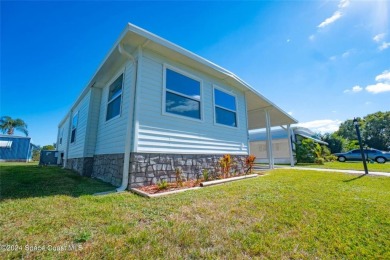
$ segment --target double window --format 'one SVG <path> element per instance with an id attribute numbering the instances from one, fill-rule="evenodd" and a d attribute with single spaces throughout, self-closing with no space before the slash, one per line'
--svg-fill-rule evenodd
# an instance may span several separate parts
<path id="1" fill-rule="evenodd" d="M 106 121 L 111 119 L 119 115 L 121 111 L 122 90 L 123 77 L 123 73 L 110 85 L 109 89 L 108 100 L 107 108 Z"/>
<path id="2" fill-rule="evenodd" d="M 184 75 L 170 69 L 166 67 L 165 74 L 165 112 L 177 115 L 191 118 L 196 119 L 201 119 L 201 82 L 195 79 Z"/>
<path id="3" fill-rule="evenodd" d="M 78 111 L 73 117 L 72 121 L 71 138 L 71 143 L 74 143 L 76 140 L 76 134 L 78 122 Z"/>
<path id="4" fill-rule="evenodd" d="M 216 88 L 214 88 L 214 94 L 215 116 L 215 123 L 233 127 L 237 127 L 237 115 L 236 100 L 235 96 L 232 95 L 220 90 Z"/>

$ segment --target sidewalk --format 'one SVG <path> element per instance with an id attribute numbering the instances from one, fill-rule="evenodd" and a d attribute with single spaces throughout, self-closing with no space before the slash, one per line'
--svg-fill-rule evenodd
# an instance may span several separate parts
<path id="1" fill-rule="evenodd" d="M 331 169 L 315 168 L 299 167 L 281 166 L 275 166 L 275 169 L 288 169 L 305 170 L 309 170 L 331 172 L 336 172 L 354 174 L 358 174 L 362 175 L 366 172 L 362 171 L 354 170 L 343 170 Z M 369 171 L 369 175 L 379 176 L 383 176 L 390 177 L 390 172 L 381 172 Z"/>

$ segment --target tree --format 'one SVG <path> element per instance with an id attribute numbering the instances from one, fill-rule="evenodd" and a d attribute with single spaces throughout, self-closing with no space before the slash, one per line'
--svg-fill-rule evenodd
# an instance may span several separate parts
<path id="1" fill-rule="evenodd" d="M 32 155 L 32 160 L 35 161 L 39 161 L 40 159 L 40 153 L 42 149 L 40 146 L 36 146 L 33 148 Z"/>
<path id="2" fill-rule="evenodd" d="M 338 153 L 343 151 L 344 145 L 347 141 L 342 137 L 338 135 L 335 133 L 327 133 L 323 135 L 322 134 L 321 138 L 323 141 L 328 143 L 328 148 L 329 148 L 331 153 Z"/>
<path id="3" fill-rule="evenodd" d="M 46 145 L 42 147 L 42 150 L 55 150 L 55 146 L 53 145 Z"/>
<path id="4" fill-rule="evenodd" d="M 352 119 L 349 119 L 344 122 L 340 124 L 339 129 L 335 132 L 336 134 L 337 135 L 345 139 L 350 140 L 357 140 L 357 138 L 354 124 Z M 361 118 L 357 118 L 358 121 L 361 126 L 361 129 L 359 130 L 363 131 L 364 127 L 364 122 Z"/>
<path id="5" fill-rule="evenodd" d="M 27 124 L 21 119 L 14 119 L 8 116 L 2 116 L 0 119 L 0 128 L 3 134 L 7 133 L 9 135 L 13 135 L 15 130 L 17 130 L 23 133 L 27 136 L 28 136 Z"/>
<path id="6" fill-rule="evenodd" d="M 357 118 L 358 120 L 361 133 L 362 137 L 363 145 L 381 150 L 390 150 L 390 111 L 384 112 L 378 112 L 370 114 L 362 118 Z M 353 120 L 349 119 L 344 122 L 340 125 L 339 130 L 334 133 L 343 138 L 348 142 L 344 144 L 346 150 L 350 149 L 354 149 L 357 145 L 357 139 L 356 132 L 355 128 L 353 124 Z"/>
<path id="7" fill-rule="evenodd" d="M 390 147 L 390 111 L 386 112 L 378 112 L 371 114 L 367 115 L 364 119 L 365 123 L 364 124 L 364 129 L 362 132 L 362 137 L 364 141 L 365 145 L 374 148 L 381 150 L 388 150 Z"/>

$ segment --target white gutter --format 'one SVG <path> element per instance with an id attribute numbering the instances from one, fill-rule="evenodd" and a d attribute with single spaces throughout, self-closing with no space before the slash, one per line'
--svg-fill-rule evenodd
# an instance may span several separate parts
<path id="1" fill-rule="evenodd" d="M 118 192 L 122 192 L 126 190 L 129 182 L 129 175 L 130 155 L 132 134 L 132 130 L 133 120 L 127 120 L 127 126 L 125 144 L 124 159 L 123 170 L 122 179 L 122 183 L 120 187 L 115 190 Z M 119 43 L 118 46 L 118 50 L 120 54 L 126 57 L 132 62 L 134 66 L 135 76 L 135 87 L 133 88 L 136 88 L 137 82 L 137 63 L 134 57 L 124 49 L 121 43 Z M 135 103 L 134 101 L 133 104 Z"/>

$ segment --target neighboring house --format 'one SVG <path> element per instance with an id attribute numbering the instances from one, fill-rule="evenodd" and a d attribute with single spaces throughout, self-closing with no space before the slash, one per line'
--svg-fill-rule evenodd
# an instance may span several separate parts
<path id="1" fill-rule="evenodd" d="M 0 135 L 0 162 L 30 162 L 32 159 L 32 151 L 34 146 L 31 142 L 31 138 L 27 137 L 8 135 Z"/>
<path id="2" fill-rule="evenodd" d="M 117 186 L 122 190 L 130 186 L 140 186 L 156 182 L 161 179 L 175 180 L 175 169 L 180 168 L 187 177 L 199 175 L 203 168 L 213 168 L 223 154 L 231 154 L 236 162 L 243 162 L 249 152 L 248 129 L 266 128 L 297 123 L 295 120 L 232 73 L 197 55 L 138 27 L 128 24 L 89 82 L 59 125 L 57 145 L 60 160 L 64 167 L 76 170 L 81 174 L 98 178 Z"/>
<path id="3" fill-rule="evenodd" d="M 310 129 L 301 127 L 291 127 L 290 130 L 290 136 L 287 129 L 280 128 L 280 129 L 271 129 L 272 138 L 272 142 L 274 161 L 275 163 L 284 164 L 289 164 L 293 165 L 296 163 L 295 152 L 295 143 L 299 143 L 303 139 L 308 138 L 320 144 L 327 145 L 327 143 L 319 139 Z M 255 155 L 257 163 L 264 163 L 268 162 L 267 155 L 267 142 L 266 131 L 256 130 L 254 131 L 250 131 L 249 135 L 250 145 L 250 149 L 251 153 Z M 289 135 L 290 137 L 290 143 L 289 140 Z"/>

